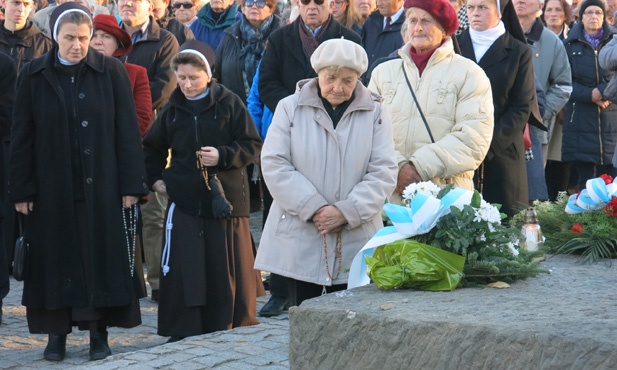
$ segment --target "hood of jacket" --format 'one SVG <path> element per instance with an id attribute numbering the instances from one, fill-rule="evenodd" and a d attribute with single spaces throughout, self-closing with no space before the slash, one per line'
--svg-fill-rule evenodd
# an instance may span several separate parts
<path id="1" fill-rule="evenodd" d="M 574 41 L 580 41 L 589 44 L 585 38 L 584 33 L 584 28 L 582 23 L 576 23 L 569 31 L 568 36 L 564 43 L 570 43 Z M 608 39 L 612 38 L 612 31 L 608 23 L 605 21 L 602 26 L 603 34 L 601 39 L 600 44 L 604 44 Z"/>
<path id="2" fill-rule="evenodd" d="M 199 11 L 197 16 L 199 21 L 208 28 L 212 29 L 216 29 L 225 28 L 230 26 L 236 22 L 237 4 L 235 1 L 231 6 L 226 9 L 220 16 L 218 20 L 214 19 L 212 16 L 212 10 L 210 4 L 208 4 Z"/>

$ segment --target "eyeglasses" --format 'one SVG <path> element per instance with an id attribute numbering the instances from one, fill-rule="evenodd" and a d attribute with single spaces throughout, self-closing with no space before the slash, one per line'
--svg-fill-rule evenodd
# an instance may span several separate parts
<path id="1" fill-rule="evenodd" d="M 582 14 L 584 15 L 591 16 L 595 15 L 596 16 L 601 17 L 605 14 L 601 11 L 586 11 Z"/>
<path id="2" fill-rule="evenodd" d="M 323 5 L 325 1 L 325 0 L 300 0 L 300 2 L 304 5 L 309 5 L 311 1 L 312 1 L 317 5 Z"/>
<path id="3" fill-rule="evenodd" d="M 346 1 L 332 1 L 331 4 L 331 6 L 335 8 L 339 8 L 343 6 L 345 3 L 346 5 Z"/>
<path id="4" fill-rule="evenodd" d="M 246 0 L 245 2 L 245 6 L 247 7 L 251 7 L 254 5 L 258 7 L 258 8 L 262 8 L 266 6 L 266 1 L 264 0 L 256 0 L 258 1 L 252 0 Z"/>
<path id="5" fill-rule="evenodd" d="M 179 8 L 189 9 L 193 8 L 193 4 L 191 3 L 175 3 L 171 6 L 175 9 L 181 9 Z"/>

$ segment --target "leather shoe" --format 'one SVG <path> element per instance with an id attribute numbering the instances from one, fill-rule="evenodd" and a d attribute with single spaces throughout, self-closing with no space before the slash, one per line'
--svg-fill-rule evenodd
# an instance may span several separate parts
<path id="1" fill-rule="evenodd" d="M 66 348 L 66 341 L 67 335 L 48 334 L 48 343 L 44 351 L 44 359 L 48 361 L 61 361 L 65 358 Z"/>
<path id="2" fill-rule="evenodd" d="M 258 313 L 259 316 L 264 317 L 270 317 L 279 315 L 288 310 L 289 306 L 289 298 L 285 297 L 273 295 L 270 299 L 262 308 Z"/>
<path id="3" fill-rule="evenodd" d="M 151 293 L 151 300 L 155 302 L 158 302 L 159 300 L 159 290 L 157 289 L 153 289 Z"/>
<path id="4" fill-rule="evenodd" d="M 171 336 L 166 343 L 172 343 L 177 342 L 184 339 L 186 337 L 176 336 Z"/>
<path id="5" fill-rule="evenodd" d="M 108 332 L 104 329 L 96 331 L 90 331 L 90 343 L 89 358 L 91 361 L 100 360 L 105 358 L 111 355 L 111 351 L 108 345 Z"/>

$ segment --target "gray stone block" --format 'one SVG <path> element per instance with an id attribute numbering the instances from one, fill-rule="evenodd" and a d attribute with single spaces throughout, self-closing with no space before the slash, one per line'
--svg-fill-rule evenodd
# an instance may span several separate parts
<path id="1" fill-rule="evenodd" d="M 383 291 L 374 286 L 366 286 L 348 291 L 344 294 L 332 294 L 306 301 L 299 307 L 290 309 L 290 365 L 292 369 L 528 369 L 614 369 L 617 362 L 617 312 L 614 307 L 617 300 L 617 264 L 600 263 L 593 265 L 579 265 L 574 257 L 551 257 L 542 265 L 553 273 L 513 284 L 509 289 L 461 289 L 450 292 L 430 292 L 410 290 Z"/>

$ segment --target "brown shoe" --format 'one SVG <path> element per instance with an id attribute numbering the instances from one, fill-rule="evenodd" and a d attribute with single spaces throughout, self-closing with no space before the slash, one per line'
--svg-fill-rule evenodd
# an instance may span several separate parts
<path id="1" fill-rule="evenodd" d="M 151 296 L 151 300 L 157 302 L 159 301 L 159 290 L 157 289 L 153 290 L 152 289 Z"/>

